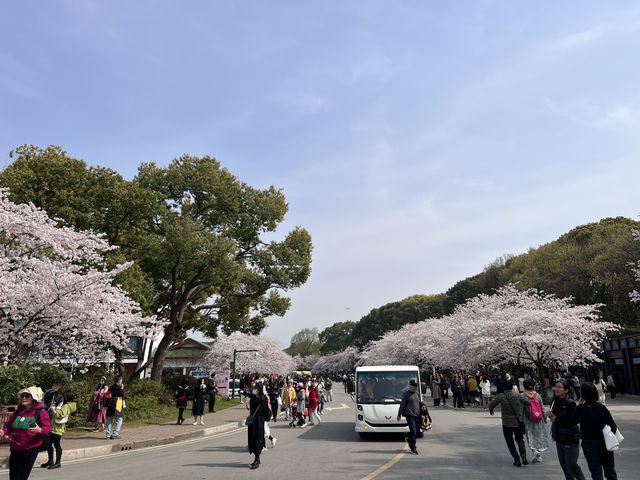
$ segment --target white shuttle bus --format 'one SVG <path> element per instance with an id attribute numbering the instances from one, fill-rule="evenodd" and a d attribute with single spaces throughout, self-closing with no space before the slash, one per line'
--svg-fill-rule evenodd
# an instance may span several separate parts
<path id="1" fill-rule="evenodd" d="M 408 425 L 404 416 L 398 423 L 397 416 L 403 392 L 408 390 L 410 380 L 414 380 L 421 386 L 419 370 L 418 366 L 363 366 L 356 368 L 355 387 L 356 392 L 355 429 L 361 437 L 368 433 L 389 432 L 409 432 Z M 421 398 L 424 391 L 424 385 L 417 390 Z"/>

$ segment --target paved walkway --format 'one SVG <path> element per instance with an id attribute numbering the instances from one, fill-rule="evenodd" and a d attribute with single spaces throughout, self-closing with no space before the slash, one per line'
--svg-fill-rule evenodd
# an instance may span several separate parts
<path id="1" fill-rule="evenodd" d="M 212 413 L 206 413 L 204 417 L 204 426 L 199 425 L 193 426 L 193 417 L 188 417 L 182 425 L 177 425 L 174 421 L 161 424 L 150 424 L 128 428 L 125 419 L 118 440 L 106 440 L 104 432 L 89 432 L 76 436 L 64 436 L 62 442 L 64 460 L 70 460 L 105 455 L 122 451 L 172 443 L 215 434 L 239 428 L 243 423 L 247 415 L 246 405 L 242 404 Z M 8 468 L 9 444 L 0 444 L 0 468 Z M 47 452 L 42 452 L 36 461 L 36 465 L 47 461 Z"/>

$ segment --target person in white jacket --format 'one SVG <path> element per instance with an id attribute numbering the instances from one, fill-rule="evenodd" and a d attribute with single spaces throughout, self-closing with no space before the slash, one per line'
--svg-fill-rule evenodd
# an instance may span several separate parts
<path id="1" fill-rule="evenodd" d="M 481 392 L 482 399 L 482 403 L 483 409 L 487 407 L 490 401 L 491 393 L 491 385 L 489 380 L 487 377 L 483 377 L 483 378 L 479 385 Z"/>

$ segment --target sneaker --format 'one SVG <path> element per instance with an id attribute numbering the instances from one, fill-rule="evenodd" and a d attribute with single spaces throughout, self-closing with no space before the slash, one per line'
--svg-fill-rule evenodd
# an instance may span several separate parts
<path id="1" fill-rule="evenodd" d="M 266 446 L 264 448 L 263 446 L 262 453 L 263 453 L 267 451 L 268 450 Z"/>
<path id="2" fill-rule="evenodd" d="M 94 434 L 96 432 L 100 432 L 100 430 L 101 429 L 97 428 L 93 430 Z"/>
<path id="3" fill-rule="evenodd" d="M 513 463 L 514 466 L 521 467 L 522 465 L 519 459 L 515 459 Z"/>
<path id="4" fill-rule="evenodd" d="M 300 428 L 305 428 L 306 426 L 306 424 L 302 424 L 301 426 L 300 424 Z"/>
<path id="5" fill-rule="evenodd" d="M 198 422 L 193 422 L 192 426 L 193 425 L 195 426 L 198 425 Z"/>
<path id="6" fill-rule="evenodd" d="M 273 437 L 271 441 L 272 447 L 275 447 L 276 445 L 277 440 L 276 437 Z"/>
<path id="7" fill-rule="evenodd" d="M 109 438 L 114 439 L 118 439 L 120 438 L 119 435 L 114 435 L 116 436 L 112 436 Z"/>
<path id="8" fill-rule="evenodd" d="M 522 459 L 521 463 L 524 465 L 528 465 L 529 463 L 526 458 L 527 457 L 522 457 Z"/>
<path id="9" fill-rule="evenodd" d="M 416 450 L 415 448 L 411 450 L 411 453 L 417 455 L 418 455 L 418 453 L 417 448 Z"/>
<path id="10" fill-rule="evenodd" d="M 200 425 L 204 425 L 206 424 L 202 421 L 201 420 Z"/>

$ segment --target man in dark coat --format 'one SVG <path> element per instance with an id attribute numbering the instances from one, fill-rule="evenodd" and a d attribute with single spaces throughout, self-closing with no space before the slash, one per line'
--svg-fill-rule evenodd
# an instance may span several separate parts
<path id="1" fill-rule="evenodd" d="M 207 393 L 209 397 L 209 410 L 208 408 L 209 413 L 215 413 L 215 409 L 216 395 L 218 390 L 216 384 L 216 372 L 212 373 L 208 384 Z"/>

